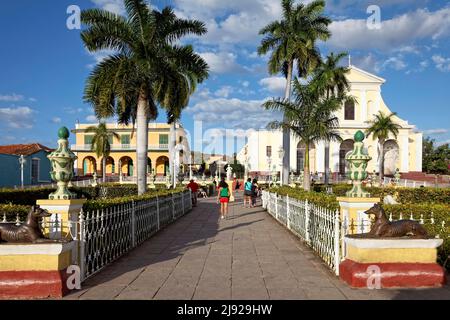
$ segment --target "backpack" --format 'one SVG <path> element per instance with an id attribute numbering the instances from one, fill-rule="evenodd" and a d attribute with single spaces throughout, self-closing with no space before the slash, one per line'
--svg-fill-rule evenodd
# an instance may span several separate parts
<path id="1" fill-rule="evenodd" d="M 246 182 L 245 185 L 245 190 L 248 191 L 252 191 L 252 183 L 250 182 Z"/>
<path id="2" fill-rule="evenodd" d="M 220 192 L 220 197 L 229 197 L 229 194 L 228 187 L 224 188 L 222 188 Z"/>

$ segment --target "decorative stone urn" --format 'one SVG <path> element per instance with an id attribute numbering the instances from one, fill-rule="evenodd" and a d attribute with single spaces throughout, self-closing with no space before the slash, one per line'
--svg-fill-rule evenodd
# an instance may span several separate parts
<path id="1" fill-rule="evenodd" d="M 370 193 L 363 190 L 362 185 L 362 181 L 366 179 L 368 175 L 366 171 L 368 163 L 372 158 L 370 157 L 364 149 L 364 145 L 363 141 L 365 137 L 363 132 L 359 130 L 355 133 L 354 138 L 355 142 L 353 151 L 345 158 L 350 164 L 350 169 L 347 174 L 353 185 L 352 189 L 346 193 L 346 196 L 349 197 L 361 198 L 370 197 Z"/>
<path id="2" fill-rule="evenodd" d="M 74 162 L 77 157 L 70 149 L 68 146 L 69 142 L 68 140 L 69 134 L 69 130 L 65 127 L 61 127 L 58 132 L 58 148 L 47 156 L 51 163 L 51 170 L 50 174 L 52 179 L 57 182 L 57 190 L 49 195 L 49 200 L 66 200 L 75 199 L 76 195 L 68 190 L 68 183 L 73 179 L 74 166 Z"/>

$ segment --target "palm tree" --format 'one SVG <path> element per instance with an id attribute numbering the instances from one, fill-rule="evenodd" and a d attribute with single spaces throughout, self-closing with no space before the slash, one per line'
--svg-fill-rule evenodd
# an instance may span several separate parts
<path id="1" fill-rule="evenodd" d="M 152 10 L 145 0 L 124 0 L 127 18 L 101 9 L 90 9 L 82 12 L 81 20 L 88 27 L 80 33 L 85 46 L 91 52 L 108 49 L 115 52 L 95 66 L 86 82 L 84 100 L 93 105 L 96 115 L 99 119 L 117 116 L 119 123 L 127 124 L 131 122 L 137 126 L 137 160 L 138 194 L 145 193 L 147 186 L 146 170 L 148 153 L 148 121 L 156 119 L 158 112 L 157 103 L 166 108 L 172 104 L 176 106 L 185 106 L 196 85 L 208 77 L 208 67 L 205 61 L 193 50 L 192 46 L 179 44 L 179 40 L 184 36 L 190 34 L 201 35 L 207 32 L 202 21 L 178 19 L 170 7 L 166 7 L 162 11 Z"/>
<path id="2" fill-rule="evenodd" d="M 325 4 L 325 0 L 316 0 L 306 5 L 302 3 L 295 5 L 295 0 L 282 0 L 281 2 L 283 13 L 283 18 L 279 21 L 275 21 L 260 30 L 260 34 L 265 36 L 258 50 L 258 55 L 264 55 L 271 52 L 270 58 L 268 64 L 269 73 L 274 74 L 283 73 L 287 80 L 285 92 L 285 99 L 290 101 L 291 93 L 291 85 L 295 60 L 297 63 L 297 72 L 299 77 L 306 77 L 316 68 L 320 61 L 320 54 L 316 44 L 316 39 L 327 40 L 331 34 L 327 27 L 332 21 L 323 15 Z M 283 184 L 288 184 L 290 165 L 289 161 L 290 155 L 290 133 L 288 129 L 283 130 L 283 145 L 284 153 L 282 174 Z"/>
<path id="3" fill-rule="evenodd" d="M 323 62 L 322 61 L 315 72 L 316 83 L 320 92 L 328 98 L 332 95 L 342 95 L 349 91 L 350 87 L 349 83 L 345 75 L 349 72 L 349 68 L 339 65 L 341 60 L 349 54 L 345 53 L 340 53 L 336 54 L 332 52 L 326 58 Z M 325 184 L 329 184 L 330 151 L 330 142 L 325 140 Z"/>
<path id="4" fill-rule="evenodd" d="M 91 151 L 95 152 L 97 158 L 102 157 L 102 161 L 103 183 L 107 182 L 106 181 L 106 158 L 110 156 L 111 146 L 109 140 L 110 137 L 115 137 L 116 139 L 120 139 L 120 137 L 117 133 L 107 130 L 106 123 L 102 122 L 95 126 L 91 126 L 86 129 L 86 133 L 94 133 L 92 140 Z"/>
<path id="5" fill-rule="evenodd" d="M 381 110 L 379 113 L 375 115 L 374 119 L 366 122 L 370 125 L 366 131 L 366 135 L 368 138 L 371 134 L 374 139 L 378 139 L 378 145 L 379 153 L 378 157 L 379 173 L 380 181 L 383 181 L 384 173 L 384 144 L 388 138 L 391 133 L 397 140 L 398 133 L 401 126 L 394 122 L 393 118 L 397 114 L 394 112 L 389 115 L 385 115 Z"/>
<path id="6" fill-rule="evenodd" d="M 304 178 L 304 189 L 310 191 L 310 173 L 309 154 L 310 146 L 317 142 L 322 140 L 333 141 L 340 141 L 342 140 L 337 131 L 339 124 L 338 118 L 333 113 L 340 109 L 345 96 L 337 96 L 323 97 L 318 91 L 313 79 L 310 83 L 304 85 L 296 78 L 293 82 L 293 89 L 294 101 L 292 102 L 286 99 L 274 99 L 263 104 L 266 109 L 283 111 L 286 117 L 282 122 L 276 121 L 270 123 L 268 128 L 275 129 L 288 129 L 293 131 L 302 141 L 305 145 Z"/>

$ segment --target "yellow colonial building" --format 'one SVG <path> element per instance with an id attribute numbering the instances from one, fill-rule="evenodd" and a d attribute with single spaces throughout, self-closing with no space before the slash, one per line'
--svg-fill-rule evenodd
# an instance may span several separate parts
<path id="1" fill-rule="evenodd" d="M 353 137 L 357 130 L 365 131 L 369 125 L 367 121 L 371 120 L 380 111 L 389 115 L 391 111 L 383 99 L 381 87 L 387 80 L 353 66 L 349 66 L 350 71 L 347 76 L 350 86 L 349 94 L 355 98 L 355 102 L 346 103 L 336 115 L 339 119 L 340 127 L 338 131 L 344 142 L 330 142 L 330 169 L 332 173 L 344 175 L 347 169 L 346 154 L 353 149 Z M 422 133 L 418 132 L 415 127 L 397 116 L 393 120 L 401 126 L 397 140 L 392 136 L 385 142 L 384 147 L 385 156 L 384 169 L 386 175 L 392 175 L 398 167 L 401 173 L 422 172 Z M 282 145 L 282 131 L 259 130 L 251 132 L 247 138 L 247 143 L 238 154 L 238 160 L 242 163 L 248 163 L 248 171 L 265 174 L 271 171 L 280 171 L 281 163 L 279 156 L 279 150 Z M 297 172 L 303 171 L 303 167 L 305 156 L 305 145 L 298 137 L 291 135 L 290 171 Z M 322 141 L 310 147 L 310 172 L 325 173 L 325 142 Z M 371 137 L 364 141 L 368 152 L 373 160 L 369 162 L 368 172 L 378 171 L 377 161 L 378 157 L 378 142 Z M 268 162 L 270 158 L 271 168 L 269 169 Z"/>
<path id="2" fill-rule="evenodd" d="M 119 137 L 118 139 L 111 134 L 110 140 L 111 150 L 110 156 L 106 160 L 106 176 L 136 176 L 137 161 L 136 148 L 137 137 L 136 132 L 136 128 L 133 129 L 132 125 L 122 125 L 115 123 L 109 123 L 107 126 L 108 131 L 116 133 Z M 169 148 L 170 125 L 163 123 L 155 123 L 153 122 L 148 124 L 148 158 L 147 173 L 153 172 L 158 176 L 165 176 L 169 174 L 170 163 Z M 98 158 L 95 153 L 91 151 L 93 134 L 85 131 L 91 126 L 95 126 L 95 124 L 76 124 L 75 129 L 71 130 L 75 135 L 76 143 L 70 148 L 78 157 L 75 164 L 76 175 L 81 176 L 91 176 L 95 171 L 98 175 L 102 175 L 102 158 Z M 190 152 L 186 131 L 180 124 L 176 124 L 176 139 L 179 151 L 177 155 L 179 164 L 188 163 Z"/>

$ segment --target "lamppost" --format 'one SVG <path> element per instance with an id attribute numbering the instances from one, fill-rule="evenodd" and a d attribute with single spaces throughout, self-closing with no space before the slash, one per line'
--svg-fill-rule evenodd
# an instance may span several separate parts
<path id="1" fill-rule="evenodd" d="M 21 171 L 21 187 L 23 190 L 24 186 L 24 165 L 26 164 L 26 160 L 23 155 L 20 155 L 19 159 L 18 160 L 20 165 Z"/>
<path id="2" fill-rule="evenodd" d="M 280 145 L 278 152 L 278 154 L 280 162 L 281 169 L 280 170 L 280 183 L 283 184 L 283 160 L 285 152 L 283 148 Z"/>
<path id="3" fill-rule="evenodd" d="M 271 186 L 272 171 L 272 167 L 271 166 L 272 160 L 270 156 L 267 156 L 267 161 L 269 168 L 269 186 Z"/>

